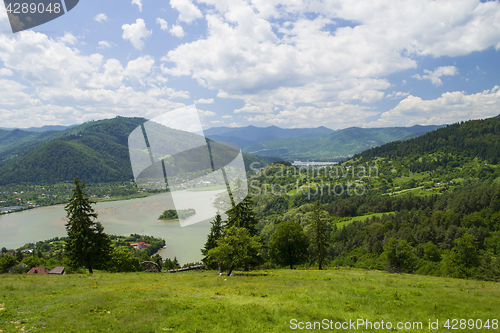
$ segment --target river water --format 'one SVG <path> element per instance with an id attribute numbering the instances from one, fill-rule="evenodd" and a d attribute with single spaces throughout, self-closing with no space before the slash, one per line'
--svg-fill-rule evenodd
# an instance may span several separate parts
<path id="1" fill-rule="evenodd" d="M 157 220 L 164 210 L 175 208 L 170 193 L 164 193 L 144 198 L 119 201 L 102 202 L 92 205 L 98 215 L 98 220 L 103 224 L 106 233 L 116 235 L 129 235 L 134 233 L 152 236 L 165 239 L 168 246 L 160 251 L 160 255 L 165 258 L 177 258 L 181 264 L 191 262 L 201 261 L 202 256 L 200 250 L 206 241 L 210 228 L 210 223 L 217 210 L 210 205 L 221 190 L 213 191 L 176 191 L 177 209 L 195 208 L 197 214 L 189 219 L 190 223 L 198 222 L 182 228 L 178 222 Z M 43 207 L 21 212 L 0 215 L 0 247 L 15 248 L 31 242 L 66 236 L 65 226 L 66 220 L 66 212 L 63 205 Z"/>

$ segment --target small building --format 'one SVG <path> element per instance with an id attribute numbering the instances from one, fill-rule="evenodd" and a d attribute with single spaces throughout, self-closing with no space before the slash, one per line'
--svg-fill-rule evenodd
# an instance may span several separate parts
<path id="1" fill-rule="evenodd" d="M 49 272 L 49 270 L 45 268 L 41 267 L 34 267 L 30 269 L 27 274 L 48 274 Z"/>
<path id="2" fill-rule="evenodd" d="M 57 266 L 59 267 L 56 267 L 48 272 L 48 274 L 54 274 L 61 275 L 65 274 L 65 267 L 61 266 Z"/>
<path id="3" fill-rule="evenodd" d="M 150 245 L 144 242 L 138 242 L 140 243 L 135 243 L 129 244 L 133 247 L 137 249 L 144 249 L 148 247 Z"/>

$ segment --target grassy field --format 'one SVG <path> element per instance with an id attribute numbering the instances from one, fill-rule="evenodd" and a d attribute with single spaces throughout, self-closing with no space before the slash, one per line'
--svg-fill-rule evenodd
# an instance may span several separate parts
<path id="1" fill-rule="evenodd" d="M 489 320 L 490 329 L 467 329 L 468 332 L 500 332 L 493 320 L 500 319 L 499 303 L 500 283 L 494 283 L 387 273 L 374 271 L 330 269 L 325 271 L 309 270 L 281 270 L 263 271 L 229 277 L 220 277 L 214 272 L 188 272 L 173 274 L 149 273 L 136 273 L 52 276 L 42 275 L 0 275 L 0 332 L 25 332 L 29 330 L 48 332 L 280 332 L 292 331 L 291 319 L 296 319 L 295 324 L 325 320 L 333 324 L 361 320 L 395 325 L 399 322 L 422 323 L 422 329 L 392 329 L 401 332 L 429 332 L 428 323 L 439 320 L 439 331 L 448 331 L 442 327 L 448 319 Z M 340 331 L 370 332 L 364 324 L 355 329 L 345 329 Z M 383 332 L 392 331 L 387 329 L 379 329 Z"/>
<path id="2" fill-rule="evenodd" d="M 336 223 L 336 225 L 338 228 L 342 228 L 341 227 L 349 224 L 355 221 L 364 221 L 369 218 L 376 216 L 376 217 L 380 217 L 383 215 L 395 214 L 393 213 L 395 212 L 386 212 L 384 213 L 375 213 L 362 216 L 353 217 L 353 218 L 346 221 L 344 221 Z"/>

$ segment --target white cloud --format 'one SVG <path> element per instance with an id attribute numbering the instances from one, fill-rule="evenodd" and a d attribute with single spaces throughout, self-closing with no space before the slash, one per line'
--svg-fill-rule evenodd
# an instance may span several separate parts
<path id="1" fill-rule="evenodd" d="M 12 76 L 13 74 L 13 73 L 10 69 L 4 68 L 0 68 L 0 76 Z"/>
<path id="2" fill-rule="evenodd" d="M 0 93 L 1 106 L 6 107 L 6 106 L 15 107 L 23 107 L 38 106 L 42 105 L 42 102 L 26 93 L 25 90 L 28 90 L 28 87 L 21 84 L 15 81 L 11 80 L 4 79 L 0 79 L 0 88 L 1 86 Z"/>
<path id="3" fill-rule="evenodd" d="M 167 79 L 160 76 L 155 69 L 153 57 L 142 56 L 128 62 L 124 67 L 118 59 L 106 59 L 100 54 L 83 55 L 75 48 L 68 47 L 57 39 L 52 39 L 40 33 L 27 31 L 21 34 L 0 34 L 0 61 L 5 67 L 0 69 L 0 87 L 0 122 L 5 126 L 20 127 L 64 123 L 79 123 L 93 119 L 111 118 L 117 115 L 128 116 L 142 116 L 150 118 L 176 108 L 183 107 L 184 103 L 171 102 L 171 98 L 189 98 L 189 92 L 179 91 L 165 86 Z M 5 79 L 15 72 L 22 77 L 23 83 Z M 139 85 L 139 91 L 134 89 L 133 85 Z"/>
<path id="4" fill-rule="evenodd" d="M 133 84 L 137 84 L 138 83 L 144 85 L 144 80 L 152 70 L 155 62 L 153 58 L 149 56 L 142 56 L 134 60 L 129 61 L 125 69 L 124 74 L 129 77 Z"/>
<path id="5" fill-rule="evenodd" d="M 165 31 L 168 30 L 168 25 L 167 21 L 161 18 L 157 18 L 156 21 L 157 24 L 161 24 L 160 25 L 161 30 Z"/>
<path id="6" fill-rule="evenodd" d="M 183 28 L 179 25 L 172 25 L 171 29 L 169 31 L 172 35 L 180 38 L 184 37 L 185 34 Z"/>
<path id="7" fill-rule="evenodd" d="M 107 48 L 111 48 L 117 46 L 115 43 L 106 41 L 107 40 L 102 40 L 104 41 L 99 41 L 98 44 L 98 48 L 103 49 Z"/>
<path id="8" fill-rule="evenodd" d="M 140 18 L 136 20 L 136 23 L 130 24 L 125 24 L 122 26 L 123 32 L 122 38 L 130 41 L 136 50 L 141 50 L 144 46 L 144 39 L 146 39 L 152 34 L 152 30 L 148 31 L 145 24 L 144 20 Z"/>
<path id="9" fill-rule="evenodd" d="M 108 17 L 103 13 L 99 13 L 101 14 L 97 14 L 94 18 L 94 20 L 100 23 L 104 22 L 102 21 L 107 21 L 108 19 Z"/>
<path id="10" fill-rule="evenodd" d="M 140 12 L 141 11 L 142 13 L 142 0 L 132 0 L 132 4 L 134 4 L 138 6 Z"/>
<path id="11" fill-rule="evenodd" d="M 443 66 L 437 68 L 433 71 L 425 70 L 423 71 L 427 74 L 422 76 L 418 74 L 413 75 L 412 77 L 417 79 L 420 80 L 424 80 L 426 79 L 431 81 L 434 86 L 441 86 L 443 83 L 440 78 L 442 76 L 453 76 L 459 73 L 458 68 L 454 66 Z"/>
<path id="12" fill-rule="evenodd" d="M 385 98 L 394 99 L 408 96 L 410 94 L 407 92 L 399 92 L 393 91 L 392 93 L 385 95 L 384 99 Z"/>
<path id="13" fill-rule="evenodd" d="M 214 99 L 213 98 L 207 99 L 203 99 L 204 98 L 194 101 L 194 104 L 212 104 L 214 103 Z"/>
<path id="14" fill-rule="evenodd" d="M 203 110 L 197 109 L 198 112 L 200 116 L 205 117 L 217 116 L 216 115 L 216 113 L 212 111 Z"/>
<path id="15" fill-rule="evenodd" d="M 173 9 L 179 10 L 179 15 L 178 20 L 182 22 L 190 23 L 194 20 L 203 16 L 199 8 L 194 5 L 190 0 L 170 0 L 170 4 Z"/>
<path id="16" fill-rule="evenodd" d="M 500 112 L 500 87 L 497 85 L 490 90 L 486 90 L 482 92 L 474 94 L 468 94 L 459 91 L 443 93 L 439 98 L 430 100 L 422 100 L 421 98 L 410 95 L 403 100 L 394 108 L 382 114 L 379 120 L 378 120 L 367 125 L 372 126 L 392 126 L 396 125 L 411 126 L 417 124 L 444 124 L 451 123 L 462 120 L 486 118 L 498 115 Z"/>
<path id="17" fill-rule="evenodd" d="M 202 86 L 217 91 L 217 97 L 242 99 L 246 104 L 235 112 L 242 114 L 262 114 L 248 119 L 282 123 L 286 122 L 285 113 L 294 116 L 297 109 L 309 114 L 330 115 L 331 120 L 346 110 L 357 110 L 363 114 L 375 115 L 374 110 L 355 105 L 361 103 L 373 103 L 384 98 L 385 91 L 393 85 L 385 78 L 390 74 L 417 67 L 417 59 L 426 56 L 436 57 L 465 55 L 492 47 L 500 50 L 500 3 L 491 1 L 483 3 L 476 0 L 444 1 L 421 0 L 415 1 L 366 0 L 316 1 L 255 0 L 250 3 L 242 0 L 225 1 L 197 0 L 209 8 L 205 17 L 208 25 L 206 37 L 178 46 L 161 59 L 165 63 L 161 65 L 163 74 L 192 76 Z M 446 66 L 424 74 L 435 84 L 439 84 L 442 76 L 456 74 L 452 67 Z M 401 93 L 390 94 L 385 98 L 400 98 L 408 95 Z M 337 25 L 337 21 L 351 23 L 351 26 Z M 353 122 L 352 115 L 345 118 L 344 123 Z M 316 120 L 308 118 L 302 121 L 312 123 Z M 302 13 L 314 13 L 313 18 Z M 309 110 L 302 104 L 311 104 Z"/>
<path id="18" fill-rule="evenodd" d="M 64 33 L 66 34 L 62 37 L 57 38 L 58 42 L 65 44 L 75 45 L 78 41 L 78 40 L 75 36 L 70 33 Z"/>

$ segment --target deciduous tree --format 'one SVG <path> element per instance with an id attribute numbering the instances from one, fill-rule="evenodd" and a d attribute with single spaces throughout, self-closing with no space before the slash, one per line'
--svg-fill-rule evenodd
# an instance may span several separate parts
<path id="1" fill-rule="evenodd" d="M 304 232 L 302 226 L 296 222 L 293 221 L 283 222 L 277 225 L 275 233 L 271 237 L 269 244 L 269 255 L 272 261 L 282 266 L 289 266 L 291 270 L 294 264 L 295 265 L 303 263 L 307 260 L 307 252 L 309 245 L 309 240 L 307 236 Z"/>
<path id="2" fill-rule="evenodd" d="M 225 236 L 217 241 L 217 247 L 214 248 L 208 251 L 208 258 L 216 262 L 221 262 L 223 266 L 228 268 L 227 275 L 229 276 L 235 268 L 242 267 L 246 268 L 247 267 L 258 264 L 260 261 L 260 252 L 262 245 L 260 238 L 257 236 L 252 236 L 248 229 L 242 228 L 230 227 L 225 231 Z"/>

